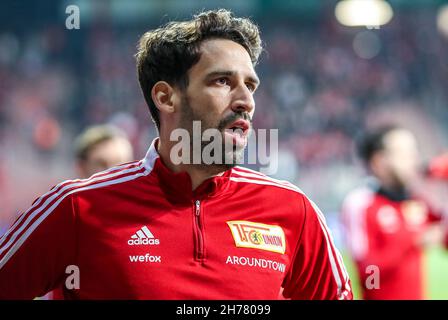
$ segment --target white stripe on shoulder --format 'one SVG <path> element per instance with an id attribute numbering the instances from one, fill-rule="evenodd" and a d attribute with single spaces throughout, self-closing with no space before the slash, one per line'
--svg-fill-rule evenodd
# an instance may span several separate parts
<path id="1" fill-rule="evenodd" d="M 114 167 L 107 170 L 93 175 L 89 178 L 85 179 L 81 179 L 67 180 L 60 183 L 54 187 L 48 192 L 41 196 L 26 212 L 22 214 L 4 235 L 0 239 L 0 245 L 1 247 L 8 234 L 16 228 L 28 214 L 31 211 L 42 206 L 45 207 L 49 202 L 53 201 L 56 197 L 61 195 L 64 191 L 74 186 L 85 185 L 96 182 L 100 180 L 112 178 L 119 175 L 124 174 L 131 172 L 141 170 L 141 165 L 125 170 L 120 170 L 131 166 L 132 164 L 125 165 Z M 43 199 L 47 200 L 42 204 Z M 35 214 L 31 216 L 34 218 Z M 0 253 L 3 251 L 0 249 Z M 107 174 L 111 172 L 114 173 Z M 49 195 L 54 194 L 51 196 Z"/>
<path id="2" fill-rule="evenodd" d="M 254 170 L 243 167 L 237 166 L 233 168 L 233 172 L 235 172 L 238 174 L 250 177 L 259 178 L 264 178 L 268 180 L 282 184 L 283 184 L 294 187 L 300 190 L 298 187 L 288 181 L 284 180 L 280 180 L 273 178 Z"/>
<path id="3" fill-rule="evenodd" d="M 144 160 L 137 160 L 139 161 L 128 162 L 130 163 L 123 164 L 109 168 L 105 170 L 94 174 L 88 178 L 84 179 L 80 179 L 68 180 L 64 182 L 60 183 L 60 185 L 66 182 L 70 182 L 70 181 L 74 182 L 81 181 L 91 180 L 98 177 L 105 176 L 112 173 L 113 172 L 117 172 L 121 170 L 130 168 L 132 166 L 137 167 L 141 167 L 142 164 Z"/>
<path id="4" fill-rule="evenodd" d="M 304 194 L 303 193 L 295 188 L 290 187 L 285 185 L 279 184 L 271 181 L 265 180 L 256 180 L 251 178 L 235 177 L 230 177 L 230 181 L 238 182 L 242 182 L 254 184 L 263 185 L 273 186 L 289 190 L 293 191 L 300 194 Z"/>
<path id="5" fill-rule="evenodd" d="M 4 241 L 11 231 L 12 231 L 18 226 L 27 215 L 30 211 L 38 207 L 43 200 L 48 196 L 53 193 L 64 185 L 72 185 L 79 182 L 92 180 L 105 176 L 111 172 L 123 169 L 129 167 L 135 163 L 137 165 L 138 161 L 114 167 L 113 167 L 105 171 L 97 173 L 86 179 L 80 179 L 66 180 L 53 187 L 52 189 L 40 197 L 38 199 L 26 212 L 22 214 L 2 237 L 0 237 L 0 247 Z"/>
<path id="6" fill-rule="evenodd" d="M 20 247 L 29 236 L 50 213 L 68 196 L 74 193 L 86 190 L 100 188 L 106 186 L 125 182 L 136 179 L 142 176 L 148 175 L 151 171 L 147 170 L 141 171 L 143 167 L 142 164 L 134 168 L 117 172 L 112 174 L 94 178 L 85 181 L 81 180 L 79 183 L 69 184 L 47 199 L 42 206 L 30 215 L 23 225 L 16 231 L 10 241 L 3 246 L 0 250 L 0 254 L 8 248 L 13 243 L 15 239 L 40 212 L 43 212 L 38 218 L 22 235 L 0 261 L 0 269 Z M 44 209 L 50 202 L 56 199 L 58 198 L 55 203 L 48 208 Z M 111 178 L 122 175 L 129 174 L 112 180 Z M 75 189 L 65 192 L 68 188 L 75 187 Z"/>
<path id="7" fill-rule="evenodd" d="M 331 232 L 327 226 L 324 215 L 315 203 L 308 198 L 318 218 L 321 228 L 326 240 L 327 246 L 328 255 L 329 255 L 332 272 L 338 287 L 338 295 L 339 299 L 343 298 L 344 292 L 350 292 L 350 287 L 348 283 L 349 279 L 348 274 L 343 263 L 340 253 L 334 244 L 334 241 Z M 344 285 L 345 289 L 342 292 L 342 282 L 339 273 L 340 268 L 344 281 Z"/>
<path id="8" fill-rule="evenodd" d="M 258 183 L 261 181 L 269 183 L 265 185 L 272 185 L 285 188 L 290 190 L 295 191 L 301 194 L 305 194 L 300 188 L 293 184 L 287 181 L 275 179 L 262 174 L 256 174 L 251 172 L 247 172 L 239 170 L 233 170 L 230 180 L 238 182 L 245 182 L 257 184 L 266 184 L 264 183 Z"/>
<path id="9" fill-rule="evenodd" d="M 339 298 L 342 292 L 342 282 L 339 273 L 331 247 L 330 241 L 327 234 L 325 230 L 326 229 L 322 220 L 318 217 L 318 220 L 320 225 L 326 241 L 327 251 L 327 252 L 330 262 L 332 273 L 337 285 L 337 294 Z"/>

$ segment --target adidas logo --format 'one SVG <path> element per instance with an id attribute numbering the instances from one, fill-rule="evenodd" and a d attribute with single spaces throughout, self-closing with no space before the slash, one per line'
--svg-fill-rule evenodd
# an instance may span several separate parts
<path id="1" fill-rule="evenodd" d="M 154 236 L 149 229 L 145 226 L 144 226 L 139 230 L 135 233 L 135 234 L 130 237 L 132 238 L 128 240 L 128 245 L 132 246 L 135 245 L 158 245 L 160 244 L 160 240 L 154 237 Z"/>

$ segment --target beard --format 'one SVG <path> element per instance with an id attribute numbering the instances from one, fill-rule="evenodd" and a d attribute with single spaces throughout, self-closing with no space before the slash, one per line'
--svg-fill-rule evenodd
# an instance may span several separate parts
<path id="1" fill-rule="evenodd" d="M 243 163 L 245 150 L 248 141 L 242 146 L 238 145 L 231 140 L 225 138 L 224 132 L 229 125 L 238 120 L 242 119 L 250 122 L 250 128 L 252 128 L 252 121 L 250 115 L 246 112 L 234 112 L 222 119 L 218 119 L 210 117 L 210 113 L 204 112 L 198 112 L 193 109 L 188 98 L 185 94 L 182 98 L 181 117 L 181 121 L 179 127 L 187 130 L 190 135 L 190 155 L 192 155 L 196 152 L 200 152 L 201 156 L 201 163 L 192 165 L 199 166 L 205 170 L 216 172 L 224 171 Z M 216 129 L 220 133 L 222 144 L 221 142 L 220 151 L 221 156 L 215 161 L 211 163 L 205 163 L 202 156 L 205 149 L 212 144 L 215 138 L 212 136 L 210 141 L 203 141 L 202 139 L 203 133 L 208 129 Z M 193 133 L 193 121 L 200 121 L 201 125 L 201 130 L 200 143 L 193 143 L 193 139 L 195 136 Z M 211 149 L 210 156 L 215 159 L 214 149 Z M 195 150 L 195 147 L 200 148 L 200 150 Z"/>
<path id="2" fill-rule="evenodd" d="M 389 187 L 391 191 L 398 192 L 403 192 L 408 188 L 411 181 L 408 176 L 402 174 L 394 168 L 390 167 L 388 172 L 389 182 Z"/>

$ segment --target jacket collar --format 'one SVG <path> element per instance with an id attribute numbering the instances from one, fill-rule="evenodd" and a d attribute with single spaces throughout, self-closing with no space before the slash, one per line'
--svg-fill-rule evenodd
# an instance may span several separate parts
<path id="1" fill-rule="evenodd" d="M 385 187 L 381 186 L 377 189 L 376 193 L 392 201 L 397 202 L 401 202 L 407 200 L 409 200 L 411 197 L 410 193 L 405 189 L 392 190 L 384 188 Z"/>
<path id="2" fill-rule="evenodd" d="M 153 141 L 143 161 L 146 169 L 152 173 L 158 180 L 158 184 L 167 197 L 168 201 L 177 203 L 184 202 L 190 202 L 203 199 L 216 197 L 223 194 L 229 189 L 230 177 L 232 173 L 231 169 L 224 171 L 221 175 L 212 177 L 206 180 L 192 192 L 192 180 L 187 172 L 182 172 L 176 173 L 170 170 L 163 162 L 157 150 L 159 138 L 153 139 Z"/>

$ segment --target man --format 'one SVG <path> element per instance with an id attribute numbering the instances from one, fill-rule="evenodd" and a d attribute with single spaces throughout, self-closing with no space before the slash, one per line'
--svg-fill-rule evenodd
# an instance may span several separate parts
<path id="1" fill-rule="evenodd" d="M 172 22 L 159 29 L 148 32 L 141 37 L 137 57 L 137 66 L 140 84 L 159 134 L 143 160 L 117 167 L 95 175 L 89 179 L 64 182 L 36 201 L 0 241 L 0 296 L 4 298 L 32 298 L 69 279 L 65 295 L 69 299 L 275 299 L 282 293 L 282 298 L 299 299 L 352 299 L 350 283 L 340 255 L 333 243 L 322 213 L 298 188 L 289 183 L 275 180 L 256 172 L 235 166 L 242 157 L 255 107 L 253 95 L 259 81 L 254 68 L 261 50 L 261 43 L 257 27 L 248 19 L 236 18 L 227 10 L 202 12 L 187 22 Z M 172 153 L 178 142 L 171 141 L 171 134 L 180 128 L 194 134 L 194 121 L 200 121 L 202 133 L 209 129 L 218 129 L 219 136 L 230 142 L 232 148 L 221 155 L 224 161 L 176 164 Z M 181 151 L 182 157 L 197 150 L 195 140 L 190 149 Z M 65 279 L 67 265 L 70 278 Z M 200 145 L 202 151 L 208 145 Z M 73 277 L 79 273 L 79 281 Z"/>
<path id="2" fill-rule="evenodd" d="M 133 160 L 133 148 L 123 132 L 117 128 L 109 125 L 97 125 L 88 128 L 79 135 L 75 140 L 76 168 L 78 173 L 81 178 L 87 178 L 96 173 L 120 164 L 129 162 Z"/>
<path id="3" fill-rule="evenodd" d="M 359 153 L 375 180 L 373 184 L 353 190 L 345 200 L 343 206 L 343 219 L 346 226 L 348 246 L 357 265 L 364 299 L 421 299 L 425 296 L 422 270 L 422 249 L 441 242 L 442 236 L 440 226 L 431 224 L 440 218 L 432 213 L 427 204 L 412 192 L 412 187 L 418 177 L 420 164 L 416 139 L 410 131 L 396 126 L 386 126 L 365 134 L 359 145 Z"/>

